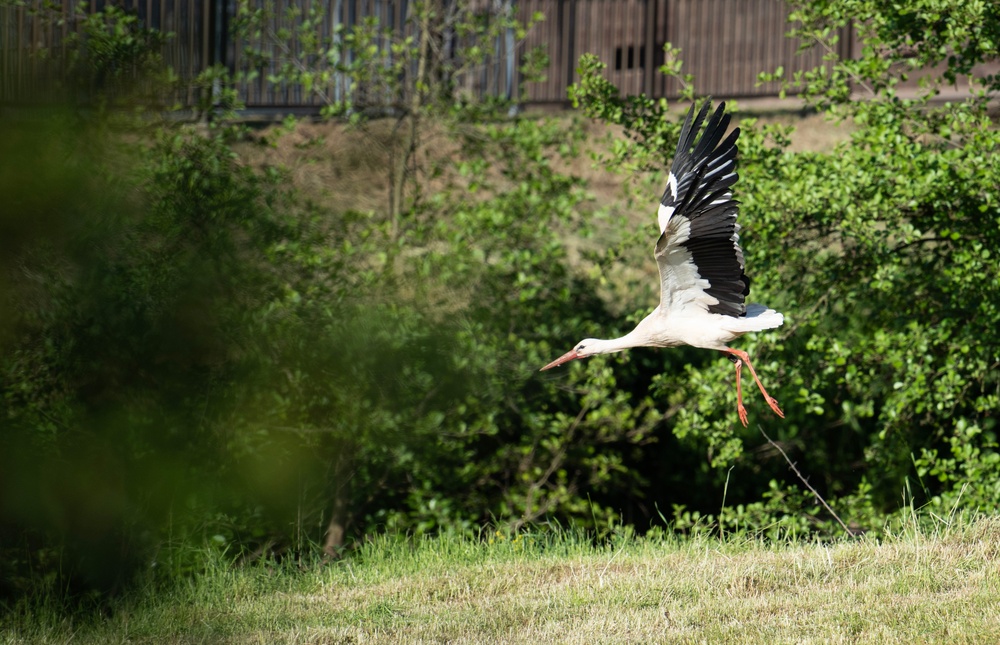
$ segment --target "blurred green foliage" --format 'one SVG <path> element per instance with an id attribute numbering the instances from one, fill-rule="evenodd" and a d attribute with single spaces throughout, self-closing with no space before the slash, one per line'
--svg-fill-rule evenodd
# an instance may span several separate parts
<path id="1" fill-rule="evenodd" d="M 223 114 L 198 127 L 161 116 L 162 101 L 90 78 L 88 88 L 132 97 L 127 105 L 98 98 L 0 122 L 0 395 L 0 576 L 4 601 L 30 592 L 106 594 L 136 579 L 171 579 L 197 571 L 205 544 L 234 558 L 293 557 L 323 545 L 332 554 L 377 531 L 476 533 L 487 521 L 512 526 L 552 520 L 602 532 L 621 520 L 642 529 L 667 522 L 680 531 L 732 530 L 829 534 L 838 530 L 757 434 L 735 422 L 731 364 L 705 352 L 644 350 L 577 362 L 555 374 L 536 370 L 582 337 L 623 334 L 656 299 L 652 284 L 618 267 L 651 265 L 649 234 L 594 208 L 580 179 L 563 170 L 579 153 L 581 122 L 509 116 L 510 104 L 453 97 L 452 75 L 446 71 L 409 79 L 419 98 L 391 116 L 400 135 L 385 160 L 389 207 L 361 213 L 299 196 L 283 168 L 249 164 L 234 151 L 257 140 Z M 847 520 L 877 531 L 904 500 L 945 516 L 956 507 L 985 508 L 997 501 L 998 276 L 997 136 L 981 93 L 961 102 L 931 103 L 933 82 L 919 99 L 901 99 L 892 89 L 903 59 L 948 64 L 944 78 L 994 54 L 947 38 L 993 38 L 975 22 L 995 9 L 973 3 L 917 4 L 912 11 L 866 2 L 815 2 L 799 6 L 801 34 L 827 43 L 848 18 L 865 25 L 865 55 L 789 81 L 817 108 L 858 125 L 851 141 L 829 152 L 788 153 L 786 130 L 743 121 L 738 192 L 755 298 L 787 313 L 787 326 L 743 341 L 788 416 L 769 429 Z M 658 189 L 680 126 L 664 102 L 621 96 L 601 76 L 600 61 L 586 56 L 573 97 L 587 115 L 622 126 L 627 139 L 613 141 L 600 161 L 623 172 L 627 203 L 645 211 Z M 111 9 L 88 17 L 91 41 L 148 65 L 159 40 Z M 432 163 L 416 153 L 430 127 L 456 147 L 451 159 Z M 230 109 L 236 93 L 222 69 L 196 80 Z M 354 103 L 328 109 L 370 135 L 380 114 L 356 112 Z M 287 73 L 308 74 L 314 88 L 348 69 L 288 66 Z M 417 62 L 428 49 L 412 39 L 395 52 Z M 669 48 L 664 73 L 681 75 L 679 52 Z M 466 36 L 495 36 L 487 23 L 471 21 Z M 849 99 L 862 80 L 876 92 L 866 101 Z M 921 51 L 962 46 L 954 61 Z M 162 97 L 177 81 L 166 73 L 157 82 Z M 301 33 L 313 50 L 333 47 Z M 420 20 L 434 21 L 434 4 L 427 4 Z M 695 79 L 681 78 L 690 97 Z"/>
<path id="2" fill-rule="evenodd" d="M 198 570 L 198 545 L 211 544 L 237 557 L 298 553 L 323 543 L 331 553 L 376 530 L 476 532 L 485 521 L 521 524 L 553 518 L 606 526 L 622 491 L 636 492 L 642 477 L 624 465 L 632 449 L 648 442 L 658 417 L 647 398 L 633 396 L 602 360 L 575 368 L 567 378 L 538 378 L 536 369 L 581 329 L 610 321 L 591 281 L 569 271 L 566 241 L 587 233 L 580 209 L 587 197 L 579 180 L 554 170 L 553 159 L 576 154 L 579 125 L 503 117 L 511 106 L 463 102 L 431 123 L 437 101 L 416 106 L 432 128 L 444 128 L 460 149 L 451 162 L 419 172 L 440 186 L 431 194 L 407 172 L 395 213 L 363 213 L 318 206 L 293 193 L 282 169 L 242 163 L 233 144 L 252 140 L 244 128 L 221 121 L 194 127 L 160 116 L 156 101 L 131 112 L 83 93 L 81 103 L 3 123 L 4 177 L 3 261 L 0 383 L 4 404 L 0 442 L 0 568 L 6 598 L 29 592 L 100 594 L 122 590 L 137 574 L 168 579 Z M 114 36 L 115 14 L 91 19 Z"/>

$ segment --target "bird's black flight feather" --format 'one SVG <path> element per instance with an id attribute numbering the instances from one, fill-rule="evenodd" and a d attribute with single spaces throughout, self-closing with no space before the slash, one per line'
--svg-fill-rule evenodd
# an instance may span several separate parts
<path id="1" fill-rule="evenodd" d="M 709 120 L 699 140 L 695 143 L 696 135 L 710 108 L 710 101 L 706 101 L 696 116 L 693 105 L 684 122 L 670 172 L 676 181 L 676 195 L 669 181 L 661 201 L 663 205 L 674 209 L 672 217 L 683 217 L 690 221 L 690 236 L 682 244 L 689 252 L 699 275 L 710 283 L 707 293 L 719 302 L 708 307 L 709 312 L 738 317 L 746 314 L 745 298 L 749 293 L 749 281 L 744 272 L 744 256 L 739 245 L 738 202 L 732 199 L 730 188 L 737 182 L 736 164 L 738 128 L 725 137 L 731 118 L 724 110 L 726 103 L 721 103 Z"/>

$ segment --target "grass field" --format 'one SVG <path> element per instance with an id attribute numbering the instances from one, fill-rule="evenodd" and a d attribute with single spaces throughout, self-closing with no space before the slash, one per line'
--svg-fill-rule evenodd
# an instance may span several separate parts
<path id="1" fill-rule="evenodd" d="M 773 643 L 995 643 L 1000 629 L 1000 519 L 981 519 L 958 527 L 911 531 L 879 540 L 869 537 L 834 543 L 770 543 L 741 537 L 677 539 L 613 538 L 603 547 L 561 531 L 487 536 L 480 540 L 452 538 L 373 541 L 341 561 L 308 565 L 263 563 L 234 567 L 208 556 L 205 571 L 178 588 L 145 591 L 115 604 L 104 616 L 67 619 L 50 608 L 23 609 L 2 619 L 1 643 L 248 643 L 493 642 L 638 643 L 664 642 Z"/>

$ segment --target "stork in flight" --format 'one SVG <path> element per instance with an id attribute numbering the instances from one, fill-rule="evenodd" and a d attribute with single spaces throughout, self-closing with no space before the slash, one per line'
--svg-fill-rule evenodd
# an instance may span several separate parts
<path id="1" fill-rule="evenodd" d="M 744 427 L 749 417 L 742 401 L 741 370 L 745 363 L 769 406 L 780 417 L 785 417 L 776 400 L 768 394 L 755 371 L 746 352 L 727 345 L 745 333 L 780 327 L 784 315 L 759 304 L 745 304 L 750 282 L 744 271 L 744 256 L 739 244 L 738 202 L 732 199 L 731 187 L 737 182 L 736 164 L 738 127 L 723 141 L 731 116 L 724 113 L 725 103 L 721 103 L 709 120 L 697 144 L 695 138 L 710 109 L 710 101 L 706 101 L 696 117 L 694 104 L 686 116 L 658 212 L 659 235 L 654 251 L 660 277 L 660 304 L 627 335 L 612 340 L 584 339 L 571 350 L 542 368 L 547 370 L 575 359 L 615 352 L 638 346 L 667 347 L 686 345 L 725 352 L 736 367 L 737 412 Z"/>

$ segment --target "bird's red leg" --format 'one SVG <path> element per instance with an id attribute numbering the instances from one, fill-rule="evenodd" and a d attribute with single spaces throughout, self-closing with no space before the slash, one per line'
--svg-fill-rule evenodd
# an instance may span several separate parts
<path id="1" fill-rule="evenodd" d="M 750 371 L 756 383 L 768 404 L 771 408 L 780 418 L 784 418 L 784 414 L 778 405 L 777 401 L 768 394 L 762 383 L 756 373 L 749 358 L 748 354 L 744 351 L 731 348 L 727 348 L 725 351 L 736 357 L 746 364 Z"/>
<path id="2" fill-rule="evenodd" d="M 747 411 L 742 402 L 741 385 L 741 377 L 742 361 L 739 359 L 735 359 L 734 363 L 736 371 L 736 382 L 737 404 L 737 409 L 739 417 L 745 428 L 748 424 L 748 416 Z"/>

